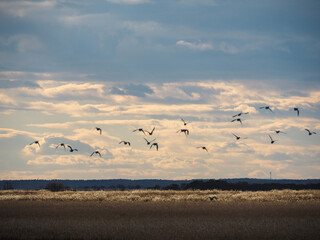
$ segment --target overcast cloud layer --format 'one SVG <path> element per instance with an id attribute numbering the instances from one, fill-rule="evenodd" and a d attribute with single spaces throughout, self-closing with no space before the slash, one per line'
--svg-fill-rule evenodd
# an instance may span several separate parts
<path id="1" fill-rule="evenodd" d="M 174 1 L 134 0 L 74 1 L 57 0 L 53 1 L 0 1 L 0 154 L 0 179 L 62 178 L 67 179 L 151 178 L 174 179 L 247 177 L 268 178 L 271 171 L 274 178 L 319 178 L 320 166 L 320 26 L 320 3 L 316 1 L 262 1 L 178 0 Z M 69 144 L 80 151 L 69 152 L 62 147 L 55 148 L 61 143 Z M 144 138 L 159 143 L 159 151 L 147 145 Z M 241 112 L 249 112 L 241 116 L 242 124 L 238 121 L 231 122 L 232 116 Z M 139 128 L 150 131 L 155 127 L 153 135 L 132 131 Z M 186 128 L 190 131 L 189 137 L 178 130 Z M 101 158 L 97 155 L 90 156 L 96 149 L 102 154 Z M 131 142 L 131 146 L 118 143 L 123 140 Z M 317 134 L 308 135 L 305 129 L 309 129 Z M 300 108 L 300 116 L 294 111 L 294 107 Z M 259 108 L 268 105 L 273 111 Z M 271 145 L 269 135 L 277 141 Z M 184 127 L 181 117 L 189 123 Z M 103 129 L 101 136 L 95 127 Z M 238 141 L 233 134 L 243 137 Z M 36 144 L 28 145 L 37 140 L 41 147 Z M 286 133 L 277 133 L 273 130 L 280 130 Z M 200 148 L 206 146 L 208 152 Z"/>

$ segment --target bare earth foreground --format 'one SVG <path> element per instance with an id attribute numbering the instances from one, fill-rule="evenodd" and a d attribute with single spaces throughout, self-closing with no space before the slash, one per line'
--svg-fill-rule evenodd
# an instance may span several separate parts
<path id="1" fill-rule="evenodd" d="M 167 191 L 145 190 L 123 191 L 67 191 L 54 193 L 47 191 L 22 191 L 10 190 L 0 192 L 0 239 L 162 239 L 287 239 L 320 239 L 320 190 L 307 190 L 297 191 L 291 190 L 260 192 L 223 191 Z M 217 196 L 217 200 L 210 201 L 208 196 Z"/>

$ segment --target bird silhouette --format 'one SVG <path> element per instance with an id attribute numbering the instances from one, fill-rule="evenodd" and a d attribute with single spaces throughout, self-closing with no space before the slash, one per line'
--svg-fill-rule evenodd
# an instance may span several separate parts
<path id="1" fill-rule="evenodd" d="M 93 154 L 97 154 L 101 157 L 102 157 L 99 151 L 94 151 L 90 156 L 90 158 Z"/>
<path id="2" fill-rule="evenodd" d="M 65 144 L 63 143 L 61 143 L 57 145 L 56 148 L 56 149 L 61 146 L 62 148 L 63 146 L 65 150 Z"/>
<path id="3" fill-rule="evenodd" d="M 154 140 L 155 142 L 156 138 L 151 141 L 149 141 L 145 138 L 144 138 L 147 143 L 147 145 L 150 145 Z"/>
<path id="4" fill-rule="evenodd" d="M 38 144 L 38 145 L 40 149 L 40 144 L 38 140 L 36 141 L 35 141 L 29 144 L 30 145 L 34 144 Z"/>
<path id="5" fill-rule="evenodd" d="M 271 144 L 272 144 L 276 141 L 278 140 L 273 140 L 271 136 L 269 134 L 270 141 L 271 139 Z"/>
<path id="6" fill-rule="evenodd" d="M 178 132 L 176 133 L 181 132 L 185 133 L 186 136 L 189 135 L 189 130 L 187 129 L 181 129 L 177 131 Z"/>
<path id="7" fill-rule="evenodd" d="M 154 127 L 151 132 L 145 130 L 145 132 L 146 132 L 150 135 L 152 135 L 155 129 L 155 127 Z"/>
<path id="8" fill-rule="evenodd" d="M 271 110 L 270 106 L 263 106 L 265 107 L 260 107 L 260 109 L 264 109 L 269 110 L 273 113 L 272 108 Z"/>
<path id="9" fill-rule="evenodd" d="M 119 143 L 119 144 L 124 143 L 124 145 L 128 145 L 127 144 L 130 146 L 131 146 L 130 142 L 126 141 L 122 141 L 120 142 Z"/>
<path id="10" fill-rule="evenodd" d="M 280 133 L 285 134 L 286 134 L 286 133 L 280 130 L 272 130 L 278 134 Z"/>
<path id="11" fill-rule="evenodd" d="M 299 109 L 296 107 L 292 109 L 295 111 L 297 111 L 297 116 L 299 116 Z"/>
<path id="12" fill-rule="evenodd" d="M 98 127 L 95 127 L 96 130 L 100 132 L 100 136 L 102 133 L 102 129 Z"/>
<path id="13" fill-rule="evenodd" d="M 237 119 L 233 119 L 231 122 L 237 121 L 241 123 L 242 126 L 242 120 L 239 118 L 235 118 Z"/>
<path id="14" fill-rule="evenodd" d="M 308 129 L 304 129 L 308 132 L 308 135 L 316 134 L 316 132 L 312 132 Z"/>
<path id="15" fill-rule="evenodd" d="M 133 132 L 140 131 L 138 132 L 143 132 L 144 136 L 145 135 L 145 131 L 141 128 L 140 128 L 133 130 Z"/>
<path id="16" fill-rule="evenodd" d="M 236 140 L 237 140 L 241 139 L 241 137 L 236 135 L 232 133 L 236 138 Z M 246 138 L 242 138 L 243 139 L 248 139 Z"/>
<path id="17" fill-rule="evenodd" d="M 72 146 L 68 145 L 66 146 L 71 149 L 69 150 L 70 152 L 77 151 L 79 150 L 77 149 L 72 148 Z"/>
<path id="18" fill-rule="evenodd" d="M 205 146 L 201 146 L 196 148 L 200 148 L 208 152 L 207 148 Z"/>
<path id="19" fill-rule="evenodd" d="M 191 122 L 186 122 L 182 117 L 181 120 L 183 122 L 184 126 L 185 126 Z"/>
<path id="20" fill-rule="evenodd" d="M 249 112 L 245 112 L 245 113 L 242 112 L 237 114 L 231 117 L 235 118 L 233 117 L 239 117 L 243 114 L 249 114 Z"/>
<path id="21" fill-rule="evenodd" d="M 152 143 L 150 147 L 150 150 L 154 145 L 156 148 L 158 152 L 159 145 L 158 147 L 158 143 Z"/>
<path id="22" fill-rule="evenodd" d="M 215 196 L 211 197 L 208 197 L 210 200 L 211 201 L 219 199 Z"/>

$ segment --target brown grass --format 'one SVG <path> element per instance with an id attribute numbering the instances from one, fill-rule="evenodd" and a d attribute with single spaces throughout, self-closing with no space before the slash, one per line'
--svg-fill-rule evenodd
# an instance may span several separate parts
<path id="1" fill-rule="evenodd" d="M 163 240 L 168 239 L 320 239 L 320 191 L 298 191 L 244 192 L 222 191 L 157 191 L 145 190 L 117 192 L 113 191 L 75 192 L 70 191 L 54 193 L 46 191 L 0 191 L 0 239 L 159 239 Z M 208 196 L 218 196 L 218 201 L 209 201 Z"/>

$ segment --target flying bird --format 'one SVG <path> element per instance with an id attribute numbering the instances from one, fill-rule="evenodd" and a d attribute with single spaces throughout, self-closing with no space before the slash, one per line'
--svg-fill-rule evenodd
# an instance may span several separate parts
<path id="1" fill-rule="evenodd" d="M 138 132 L 143 132 L 144 135 L 145 133 L 145 132 L 142 128 L 138 128 L 138 129 L 133 130 L 133 132 L 140 131 Z"/>
<path id="2" fill-rule="evenodd" d="M 181 120 L 183 122 L 184 126 L 185 126 L 191 122 L 186 122 L 182 117 Z"/>
<path id="3" fill-rule="evenodd" d="M 185 133 L 186 136 L 189 135 L 189 130 L 187 129 L 181 129 L 177 131 L 178 132 L 176 133 L 181 132 Z"/>
<path id="4" fill-rule="evenodd" d="M 151 150 L 152 146 L 155 146 L 158 152 L 158 146 L 159 148 L 158 143 L 154 143 L 152 144 L 151 144 L 150 148 Z"/>
<path id="5" fill-rule="evenodd" d="M 237 121 L 241 123 L 242 126 L 242 122 L 240 118 L 235 118 L 237 119 L 233 119 L 231 122 Z"/>
<path id="6" fill-rule="evenodd" d="M 236 138 L 236 140 L 237 140 L 241 139 L 241 137 L 236 135 L 232 133 Z M 248 139 L 246 138 L 242 138 L 243 139 Z"/>
<path id="7" fill-rule="evenodd" d="M 57 145 L 56 148 L 56 149 L 61 146 L 62 148 L 63 146 L 65 150 L 65 144 L 63 143 L 61 143 Z"/>
<path id="8" fill-rule="evenodd" d="M 28 145 L 37 144 L 38 144 L 40 148 L 40 144 L 39 141 L 35 141 L 31 143 Z"/>
<path id="9" fill-rule="evenodd" d="M 273 140 L 271 136 L 269 135 L 271 141 L 271 145 L 272 144 L 276 141 L 278 140 Z"/>
<path id="10" fill-rule="evenodd" d="M 77 149 L 72 148 L 72 146 L 68 145 L 66 146 L 71 149 L 69 150 L 70 152 L 77 151 L 79 150 Z"/>
<path id="11" fill-rule="evenodd" d="M 99 151 L 94 151 L 90 156 L 90 157 L 94 154 L 98 154 L 101 158 L 101 155 Z"/>
<path id="12" fill-rule="evenodd" d="M 304 129 L 308 132 L 309 135 L 316 134 L 316 132 L 312 132 L 308 129 Z"/>
<path id="13" fill-rule="evenodd" d="M 147 143 L 147 145 L 150 145 L 154 140 L 155 142 L 156 138 L 151 141 L 149 141 L 145 138 L 144 138 Z"/>
<path id="14" fill-rule="evenodd" d="M 98 127 L 95 127 L 96 130 L 100 132 L 100 136 L 102 133 L 102 129 Z"/>
<path id="15" fill-rule="evenodd" d="M 204 146 L 200 146 L 202 147 L 198 147 L 196 148 L 200 148 L 208 152 L 207 148 Z"/>
<path id="16" fill-rule="evenodd" d="M 155 127 L 154 127 L 151 132 L 147 131 L 144 132 L 146 132 L 150 135 L 152 135 L 155 129 Z"/>
<path id="17" fill-rule="evenodd" d="M 130 146 L 131 145 L 130 142 L 126 141 L 122 141 L 120 142 L 119 143 L 119 144 L 124 143 L 124 145 L 128 145 L 127 144 Z"/>
<path id="18" fill-rule="evenodd" d="M 263 106 L 265 107 L 260 107 L 260 109 L 264 109 L 269 110 L 272 112 L 273 112 L 271 108 L 269 107 L 271 106 Z"/>
<path id="19" fill-rule="evenodd" d="M 239 117 L 243 114 L 249 114 L 249 112 L 244 113 L 242 112 L 237 114 L 231 117 L 234 117 L 232 118 Z"/>
<path id="20" fill-rule="evenodd" d="M 273 131 L 277 133 L 277 134 L 281 133 L 286 134 L 286 133 L 280 130 L 275 130 Z"/>
<path id="21" fill-rule="evenodd" d="M 299 116 L 299 109 L 296 107 L 292 109 L 295 111 L 297 111 L 297 116 Z"/>

